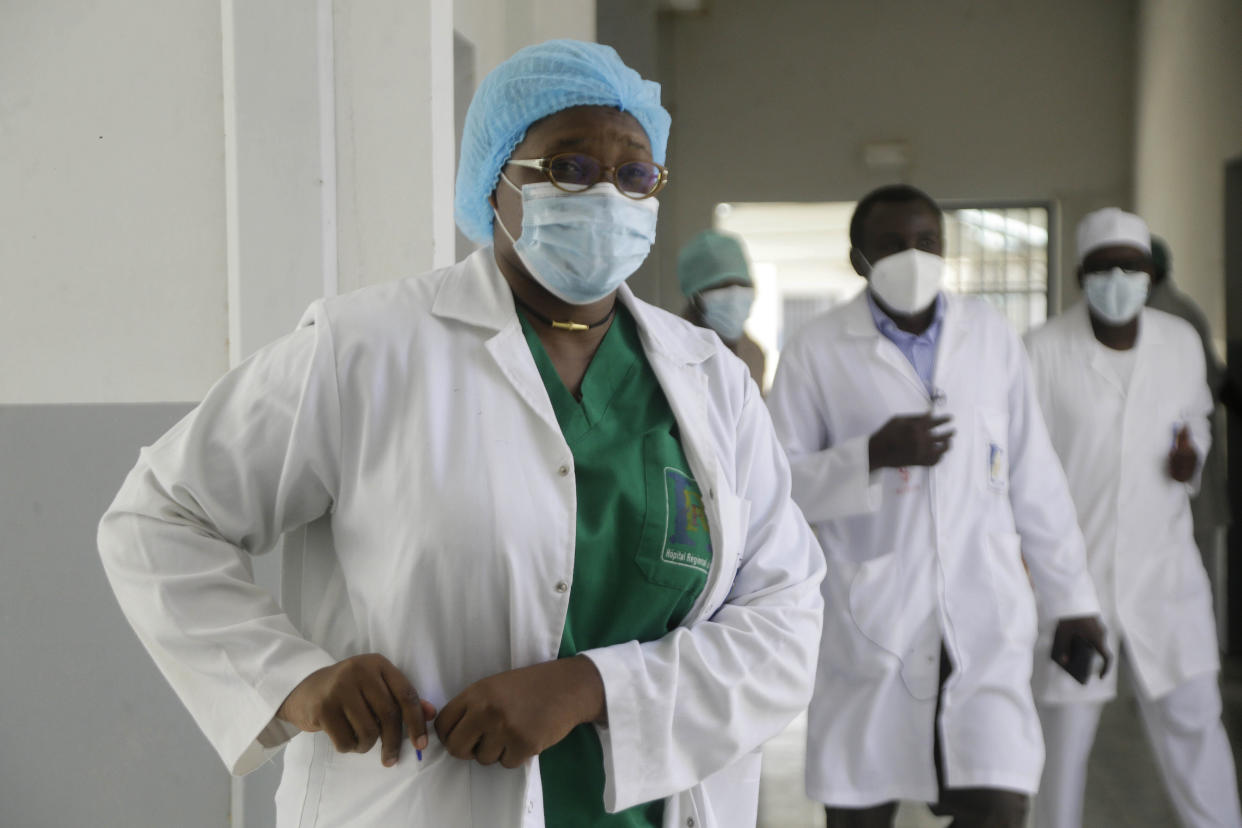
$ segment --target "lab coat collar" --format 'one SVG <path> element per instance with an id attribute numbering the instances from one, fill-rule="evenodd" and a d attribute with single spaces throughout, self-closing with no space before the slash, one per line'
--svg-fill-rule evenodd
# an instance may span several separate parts
<path id="1" fill-rule="evenodd" d="M 453 266 L 441 285 L 432 308 L 433 314 L 496 331 L 500 331 L 516 323 L 516 312 L 511 292 L 495 260 L 492 246 L 486 246 L 477 250 L 465 259 Z M 649 354 L 656 353 L 680 365 L 697 365 L 717 352 L 713 334 L 707 330 L 690 326 L 636 298 L 628 285 L 623 284 L 618 293 L 619 299 L 636 320 L 644 348 Z"/>
<path id="2" fill-rule="evenodd" d="M 858 295 L 844 306 L 840 311 L 844 317 L 844 329 L 847 336 L 864 338 L 881 336 L 871 315 L 867 300 L 867 288 L 864 288 Z"/>
<path id="3" fill-rule="evenodd" d="M 716 335 L 710 330 L 691 325 L 678 317 L 655 308 L 637 298 L 627 284 L 623 284 L 618 294 L 621 301 L 636 320 L 644 348 L 648 354 L 657 353 L 677 364 L 688 366 L 701 364 L 717 352 Z"/>
<path id="4" fill-rule="evenodd" d="M 882 336 L 877 327 L 868 302 L 867 289 L 863 289 L 859 294 L 842 308 L 841 312 L 844 316 L 844 327 L 847 335 L 855 337 L 875 337 Z M 960 297 L 943 291 L 941 295 L 944 303 L 941 332 L 942 337 L 952 328 L 958 328 L 957 334 L 961 333 L 961 314 L 958 305 Z"/>
<path id="5" fill-rule="evenodd" d="M 498 332 L 516 321 L 516 311 L 511 292 L 494 259 L 493 248 L 489 245 L 476 250 L 466 258 L 449 268 L 449 272 L 441 284 L 433 304 L 432 313 L 437 316 L 449 318 Z"/>
<path id="6" fill-rule="evenodd" d="M 839 311 L 844 315 L 844 329 L 847 336 L 862 339 L 871 339 L 876 354 L 914 382 L 919 389 L 927 390 L 901 351 L 879 331 L 870 310 L 865 289 Z M 933 374 L 933 386 L 940 387 L 947 371 L 951 370 L 957 351 L 967 338 L 968 331 L 964 322 L 960 297 L 946 292 L 942 294 L 944 299 L 944 306 Z"/>
<path id="7" fill-rule="evenodd" d="M 1081 299 L 1077 304 L 1064 313 L 1073 315 L 1078 334 L 1077 343 L 1079 350 L 1088 354 L 1091 368 L 1120 393 L 1124 393 L 1124 389 L 1120 388 L 1114 375 L 1105 362 L 1103 347 L 1095 337 L 1091 322 L 1089 310 L 1085 299 Z M 1158 326 L 1148 324 L 1153 311 L 1143 308 L 1140 312 L 1138 337 L 1134 346 L 1136 360 L 1133 374 L 1130 381 L 1131 388 L 1140 374 L 1140 368 L 1146 361 L 1145 354 L 1160 347 L 1164 340 Z"/>

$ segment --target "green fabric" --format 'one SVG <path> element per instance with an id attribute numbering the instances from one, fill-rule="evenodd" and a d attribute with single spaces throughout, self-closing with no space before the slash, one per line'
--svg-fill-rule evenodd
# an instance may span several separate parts
<path id="1" fill-rule="evenodd" d="M 676 420 L 642 349 L 635 321 L 621 306 L 583 378 L 580 401 L 573 397 L 560 379 L 538 336 L 523 317 L 522 326 L 564 436 L 574 456 L 578 504 L 574 574 L 559 656 L 565 659 L 585 650 L 636 640 L 642 642 L 659 639 L 680 624 L 704 587 L 712 553 L 701 496 L 681 446 Z M 540 756 L 546 824 L 551 828 L 593 826 L 612 828 L 645 828 L 662 824 L 663 802 L 659 800 L 610 815 L 603 811 L 604 770 L 602 748 L 593 725 L 582 725 Z"/>
<path id="2" fill-rule="evenodd" d="M 703 291 L 733 280 L 739 280 L 747 285 L 753 285 L 745 253 L 740 240 L 736 236 L 712 230 L 704 230 L 684 246 L 679 254 L 677 273 L 683 295 L 690 298 Z"/>

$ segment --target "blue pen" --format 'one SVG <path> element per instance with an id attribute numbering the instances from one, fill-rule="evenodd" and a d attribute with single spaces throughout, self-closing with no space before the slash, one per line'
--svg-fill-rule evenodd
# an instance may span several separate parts
<path id="1" fill-rule="evenodd" d="M 421 750 L 416 748 L 416 753 L 418 761 L 422 762 L 422 752 Z"/>

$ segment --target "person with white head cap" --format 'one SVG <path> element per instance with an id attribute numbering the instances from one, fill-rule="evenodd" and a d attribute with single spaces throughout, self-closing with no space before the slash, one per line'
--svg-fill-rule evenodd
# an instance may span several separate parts
<path id="1" fill-rule="evenodd" d="M 942 210 L 926 193 L 907 185 L 890 185 L 861 198 L 850 223 L 851 263 L 869 285 L 855 300 L 808 321 L 785 346 L 768 403 L 793 470 L 794 496 L 821 541 L 829 566 L 823 585 L 825 618 L 815 692 L 809 708 L 806 777 L 807 795 L 826 805 L 828 828 L 890 828 L 902 799 L 929 803 L 958 828 L 1022 828 L 1042 770 L 1043 748 L 1029 676 L 1039 617 L 1058 629 L 1058 657 L 1068 657 L 1068 642 L 1078 636 L 1108 653 L 1072 501 L 1031 390 L 1025 350 L 1005 317 L 983 299 L 945 293 Z"/>
<path id="2" fill-rule="evenodd" d="M 1212 408 L 1202 349 L 1193 327 L 1177 317 L 1145 306 L 1153 267 L 1150 235 L 1142 218 L 1112 207 L 1085 215 L 1077 228 L 1078 278 L 1086 298 L 1027 336 L 1036 390 L 1054 446 L 1064 467 L 1087 545 L 1089 563 L 1113 648 L 1129 663 L 1141 716 L 1178 819 L 1189 828 L 1238 828 L 1242 823 L 1231 749 L 1220 719 L 1219 659 L 1210 588 L 1194 541 L 1190 505 L 1210 444 L 1208 416 Z M 1043 629 L 1032 675 L 1048 754 L 1035 809 L 1036 828 L 1076 828 L 1081 825 L 1088 757 L 1104 704 L 1116 695 L 1116 672 L 1076 684 L 1048 661 L 1052 630 Z"/>
<path id="3" fill-rule="evenodd" d="M 607 46 L 559 39 L 523 49 L 487 75 L 467 113 L 456 199 L 458 225 L 483 247 L 456 265 L 314 303 L 298 329 L 227 374 L 183 422 L 145 451 L 99 526 L 99 543 L 108 578 L 137 633 L 231 771 L 247 773 L 288 742 L 277 806 L 277 826 L 723 826 L 754 826 L 761 744 L 781 730 L 809 700 L 821 614 L 822 555 L 790 495 L 790 473 L 761 400 L 743 365 L 711 334 L 636 299 L 624 282 L 647 256 L 654 236 L 669 123 L 656 84 L 643 80 Z M 250 578 L 249 556 L 271 546 L 287 532 L 284 608 Z"/>
<path id="4" fill-rule="evenodd" d="M 758 344 L 745 333 L 744 324 L 752 309 L 755 297 L 754 285 L 742 240 L 735 235 L 708 229 L 701 232 L 683 247 L 678 256 L 678 278 L 681 289 L 689 303 L 681 316 L 696 325 L 714 330 L 734 353 L 745 362 L 755 382 L 762 388 L 765 369 L 765 357 Z"/>

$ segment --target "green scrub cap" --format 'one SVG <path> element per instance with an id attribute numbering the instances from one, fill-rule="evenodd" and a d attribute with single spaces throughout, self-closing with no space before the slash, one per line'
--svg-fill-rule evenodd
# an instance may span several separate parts
<path id="1" fill-rule="evenodd" d="M 679 253 L 677 274 L 682 292 L 688 298 L 720 284 L 733 280 L 740 280 L 749 286 L 753 284 L 744 250 L 739 238 L 733 235 L 711 230 L 705 230 L 693 238 Z"/>

